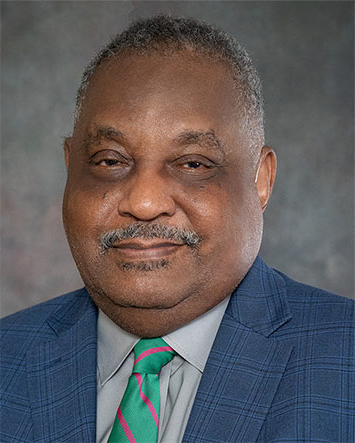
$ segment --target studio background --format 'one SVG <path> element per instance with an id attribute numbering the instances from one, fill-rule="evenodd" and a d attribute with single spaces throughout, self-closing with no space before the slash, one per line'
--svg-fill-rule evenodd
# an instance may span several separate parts
<path id="1" fill-rule="evenodd" d="M 273 146 L 278 156 L 278 173 L 273 195 L 266 212 L 263 244 L 261 254 L 268 264 L 286 273 L 292 278 L 350 297 L 354 295 L 354 194 L 353 59 L 354 49 L 353 2 L 309 1 L 298 2 L 180 1 L 108 1 L 39 1 L 33 2 L 1 1 L 2 30 L 1 141 L 2 151 L 1 174 L 1 226 L 2 316 L 83 286 L 66 242 L 61 219 L 61 201 L 66 179 L 62 147 L 63 137 L 71 133 L 76 90 L 84 67 L 96 51 L 133 19 L 163 12 L 195 17 L 219 26 L 236 37 L 252 56 L 263 82 L 266 113 L 267 142 Z"/>

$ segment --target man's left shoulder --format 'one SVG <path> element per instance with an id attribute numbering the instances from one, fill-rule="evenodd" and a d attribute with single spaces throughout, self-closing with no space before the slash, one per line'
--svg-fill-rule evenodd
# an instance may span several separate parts
<path id="1" fill-rule="evenodd" d="M 294 331 L 297 330 L 299 334 L 307 334 L 311 335 L 315 333 L 327 335 L 327 332 L 340 333 L 347 335 L 354 329 L 355 300 L 332 293 L 328 291 L 295 281 L 279 271 L 275 271 L 284 279 L 286 290 L 287 299 L 292 313 L 292 319 L 287 326 Z"/>

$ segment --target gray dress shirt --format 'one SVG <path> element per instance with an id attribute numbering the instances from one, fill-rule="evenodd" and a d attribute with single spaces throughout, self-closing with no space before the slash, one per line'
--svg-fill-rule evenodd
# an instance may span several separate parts
<path id="1" fill-rule="evenodd" d="M 159 377 L 160 383 L 160 423 L 158 439 L 158 443 L 176 443 L 181 442 L 192 407 L 199 383 L 211 348 L 230 297 L 228 297 L 217 306 L 188 324 L 162 337 L 178 354 L 173 360 L 163 367 Z M 133 349 L 139 338 L 123 330 L 108 318 L 103 312 L 99 309 L 98 324 L 98 357 L 97 380 L 97 443 L 107 442 L 119 404 L 122 398 L 132 370 L 134 360 Z"/>

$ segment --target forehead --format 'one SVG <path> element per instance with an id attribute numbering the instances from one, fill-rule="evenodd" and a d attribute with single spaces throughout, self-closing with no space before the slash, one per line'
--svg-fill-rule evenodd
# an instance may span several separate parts
<path id="1" fill-rule="evenodd" d="M 93 75 L 86 94 L 78 124 L 85 132 L 89 132 L 95 127 L 102 125 L 117 127 L 129 131 L 148 131 L 154 137 L 182 132 L 186 128 L 194 128 L 198 130 L 210 130 L 227 135 L 228 130 L 238 130 L 239 112 L 242 107 L 238 102 L 238 95 L 235 90 L 235 85 L 231 71 L 222 62 L 193 54 L 184 52 L 167 55 L 152 54 L 144 55 L 128 55 L 110 59 L 99 66 Z"/>

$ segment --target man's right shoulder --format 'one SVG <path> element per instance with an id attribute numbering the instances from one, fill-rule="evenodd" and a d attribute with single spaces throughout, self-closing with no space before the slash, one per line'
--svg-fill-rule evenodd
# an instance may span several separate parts
<path id="1" fill-rule="evenodd" d="M 19 346 L 23 349 L 35 341 L 53 337 L 54 332 L 47 321 L 56 314 L 64 317 L 66 312 L 72 311 L 78 305 L 84 305 L 89 296 L 85 288 L 82 288 L 41 303 L 7 316 L 0 320 L 0 331 L 1 337 L 0 344 L 2 349 L 2 353 L 7 351 L 16 352 L 16 348 Z"/>
<path id="2" fill-rule="evenodd" d="M 66 431 L 68 412 L 74 403 L 77 407 L 76 397 L 72 400 L 72 392 L 78 392 L 81 398 L 94 398 L 96 378 L 95 366 L 96 356 L 96 331 L 97 309 L 86 290 L 82 289 L 61 296 L 8 316 L 0 321 L 1 338 L 0 379 L 0 412 L 5 426 L 1 426 L 0 441 L 9 442 L 58 441 L 69 440 L 63 436 Z M 82 375 L 84 369 L 81 365 L 86 365 L 88 377 L 74 379 L 78 374 Z M 64 412 L 60 416 L 54 414 L 54 402 Z M 43 429 L 54 430 L 51 438 L 42 435 Z M 84 418 L 75 423 L 87 423 L 87 417 Z M 64 425 L 58 428 L 56 424 L 60 422 Z M 46 422 L 46 426 L 42 426 L 47 419 L 52 421 Z M 92 413 L 90 420 L 94 423 Z"/>

